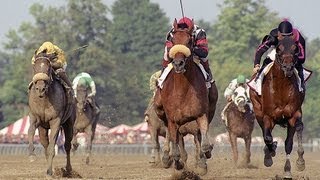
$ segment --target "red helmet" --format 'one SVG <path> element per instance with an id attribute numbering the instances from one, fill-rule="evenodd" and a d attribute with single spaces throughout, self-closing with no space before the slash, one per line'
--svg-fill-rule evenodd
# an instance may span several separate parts
<path id="1" fill-rule="evenodd" d="M 181 18 L 178 22 L 178 26 L 180 24 L 185 24 L 189 27 L 193 26 L 193 22 L 190 18 L 186 17 Z"/>

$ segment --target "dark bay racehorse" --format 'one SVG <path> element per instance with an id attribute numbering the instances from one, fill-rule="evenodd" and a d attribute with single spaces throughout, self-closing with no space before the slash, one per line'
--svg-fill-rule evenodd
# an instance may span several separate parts
<path id="1" fill-rule="evenodd" d="M 89 138 L 87 138 L 86 155 L 86 164 L 89 164 L 92 147 L 92 143 L 95 135 L 96 126 L 99 118 L 99 114 L 96 115 L 90 101 L 92 102 L 92 101 L 88 95 L 88 88 L 84 85 L 78 84 L 76 91 L 77 91 L 76 96 L 76 104 L 77 114 L 75 123 L 74 127 L 72 144 L 73 146 L 73 151 L 75 151 L 76 150 L 78 146 L 77 139 L 76 135 L 79 133 L 85 132 Z"/>
<path id="2" fill-rule="evenodd" d="M 250 97 L 252 101 L 256 118 L 261 128 L 266 146 L 264 150 L 265 155 L 264 160 L 265 166 L 269 167 L 273 164 L 272 157 L 274 157 L 276 153 L 277 142 L 273 141 L 272 132 L 273 129 L 276 124 L 287 128 L 287 137 L 285 141 L 286 162 L 284 168 L 285 173 L 284 178 L 292 178 L 290 160 L 290 155 L 292 151 L 294 134 L 297 130 L 298 150 L 298 155 L 297 166 L 299 171 L 303 171 L 305 168 L 305 162 L 303 158 L 304 150 L 302 144 L 302 134 L 303 128 L 302 115 L 302 111 L 301 107 L 304 100 L 305 94 L 299 91 L 297 76 L 294 73 L 295 65 L 297 62 L 297 58 L 298 48 L 292 37 L 283 37 L 279 36 L 279 43 L 276 48 L 276 59 L 268 74 L 266 74 L 262 83 L 262 95 L 260 96 L 254 91 L 250 89 Z"/>
<path id="3" fill-rule="evenodd" d="M 35 61 L 33 67 L 33 74 L 34 74 L 31 87 L 28 98 L 29 98 L 30 118 L 30 126 L 28 131 L 29 151 L 30 160 L 33 161 L 35 158 L 33 140 L 36 128 L 39 130 L 40 141 L 44 148 L 47 162 L 47 175 L 52 175 L 52 163 L 55 153 L 54 149 L 61 125 L 62 126 L 65 134 L 65 142 L 64 146 L 66 151 L 66 156 L 67 160 L 66 167 L 67 172 L 71 172 L 72 168 L 70 161 L 70 153 L 73 128 L 75 117 L 75 107 L 73 102 L 68 102 L 67 92 L 53 71 L 53 69 L 50 62 L 52 57 L 49 56 L 43 53 L 41 53 L 35 57 Z M 47 131 L 51 129 L 50 135 Z"/>
<path id="4" fill-rule="evenodd" d="M 161 119 L 168 125 L 168 132 L 172 146 L 172 154 L 176 170 L 182 169 L 185 165 L 180 161 L 179 140 L 179 128 L 187 122 L 196 121 L 201 134 L 201 148 L 199 156 L 199 165 L 203 170 L 204 175 L 207 171 L 206 158 L 211 156 L 212 147 L 209 142 L 208 133 L 209 124 L 213 117 L 214 116 L 218 93 L 215 83 L 211 83 L 211 88 L 207 89 L 205 79 L 198 65 L 193 62 L 192 48 L 193 44 L 192 27 L 182 29 L 177 27 L 177 20 L 175 19 L 173 26 L 174 27 L 173 36 L 173 43 L 174 45 L 169 52 L 173 58 L 172 64 L 174 68 L 168 75 L 163 84 L 163 88 L 156 91 L 154 103 L 157 115 Z M 164 151 L 164 159 L 168 159 L 169 153 L 170 152 Z"/>
<path id="5" fill-rule="evenodd" d="M 245 142 L 245 150 L 246 152 L 244 164 L 246 168 L 250 162 L 250 158 L 251 154 L 250 150 L 251 144 L 251 137 L 254 126 L 255 117 L 249 103 L 250 103 L 248 96 L 244 87 L 240 86 L 235 89 L 233 96 L 233 101 L 229 104 L 228 104 L 223 116 L 225 121 L 226 127 L 229 134 L 230 141 L 232 149 L 233 155 L 233 159 L 236 165 L 238 161 L 238 157 L 237 138 L 243 138 Z"/>

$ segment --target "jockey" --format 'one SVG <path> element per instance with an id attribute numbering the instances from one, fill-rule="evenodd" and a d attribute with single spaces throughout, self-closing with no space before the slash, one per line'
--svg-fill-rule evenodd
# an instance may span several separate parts
<path id="1" fill-rule="evenodd" d="M 155 92 L 157 88 L 157 81 L 161 74 L 161 70 L 158 71 L 152 74 L 149 81 L 150 91 L 154 92 L 153 93 L 153 97 L 155 94 Z"/>
<path id="2" fill-rule="evenodd" d="M 225 119 L 224 114 L 225 111 L 231 103 L 232 101 L 232 96 L 237 87 L 241 86 L 245 88 L 246 92 L 246 96 L 247 96 L 249 100 L 248 94 L 249 96 L 249 89 L 247 84 L 249 81 L 249 79 L 245 79 L 247 78 L 243 75 L 241 74 L 236 77 L 238 78 L 233 79 L 229 84 L 225 90 L 224 92 L 224 96 L 228 102 L 224 108 L 221 113 L 222 119 L 226 120 Z M 251 112 L 253 108 L 250 102 L 250 106 Z"/>
<path id="3" fill-rule="evenodd" d="M 246 79 L 244 75 L 238 75 L 238 77 L 232 80 L 229 84 L 227 88 L 225 89 L 224 96 L 227 100 L 229 102 L 233 101 L 232 100 L 232 96 L 234 92 L 234 91 L 237 87 L 242 86 L 246 89 L 247 95 L 248 96 L 249 92 L 248 94 L 249 89 L 246 83 L 249 82 L 249 79 Z"/>
<path id="4" fill-rule="evenodd" d="M 254 62 L 254 66 L 253 73 L 261 72 L 264 67 L 268 64 L 273 61 L 268 56 L 264 61 L 262 66 L 260 69 L 260 62 L 262 55 L 272 47 L 276 47 L 278 43 L 278 38 L 280 34 L 283 36 L 295 36 L 295 41 L 297 45 L 299 48 L 299 53 L 297 57 L 298 58 L 295 67 L 301 80 L 301 85 L 304 90 L 305 90 L 303 68 L 302 64 L 305 62 L 305 40 L 301 34 L 297 29 L 293 28 L 291 23 L 289 21 L 285 20 L 279 24 L 277 28 L 273 29 L 270 33 L 263 38 L 262 43 L 257 47 Z"/>
<path id="5" fill-rule="evenodd" d="M 37 55 L 41 53 L 52 54 L 54 54 L 56 58 L 51 61 L 51 64 L 55 72 L 58 76 L 60 78 L 64 81 L 66 85 L 66 89 L 71 90 L 72 85 L 66 73 L 67 62 L 65 56 L 64 51 L 62 50 L 57 46 L 52 43 L 47 41 L 48 42 L 45 42 L 36 50 L 35 55 Z M 33 56 L 32 59 L 32 64 L 34 64 L 35 58 L 35 56 Z M 70 91 L 71 93 L 73 92 L 71 91 Z"/>
<path id="6" fill-rule="evenodd" d="M 193 52 L 197 57 L 197 58 L 201 60 L 200 62 L 204 67 L 208 74 L 208 77 L 206 81 L 210 82 L 212 79 L 212 74 L 209 66 L 209 62 L 207 58 L 208 52 L 208 42 L 206 38 L 206 34 L 205 30 L 196 25 L 194 25 L 193 24 L 193 20 L 189 19 L 191 18 L 183 17 L 185 18 L 181 18 L 178 22 L 178 27 L 181 28 L 187 28 L 193 25 L 193 31 L 193 33 L 192 34 L 195 42 L 193 45 Z M 167 66 L 172 60 L 169 56 L 169 52 L 171 47 L 173 47 L 172 39 L 173 35 L 173 29 L 174 31 L 173 27 L 167 34 L 163 59 L 162 64 L 163 69 L 167 67 Z"/>
<path id="7" fill-rule="evenodd" d="M 97 114 L 101 111 L 100 110 L 95 101 L 96 89 L 95 83 L 92 78 L 89 74 L 85 72 L 81 72 L 74 78 L 73 83 L 73 88 L 75 97 L 77 97 L 77 88 L 78 84 L 84 85 L 84 86 L 88 88 L 90 87 L 90 93 L 88 94 L 88 98 L 90 98 L 90 101 L 89 101 L 92 106 L 96 115 Z"/>

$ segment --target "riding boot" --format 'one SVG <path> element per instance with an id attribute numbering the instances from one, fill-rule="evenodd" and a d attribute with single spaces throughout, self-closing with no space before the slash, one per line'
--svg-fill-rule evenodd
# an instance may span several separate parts
<path id="1" fill-rule="evenodd" d="M 90 96 L 89 95 L 88 101 L 89 99 L 89 102 L 93 109 L 94 114 L 97 115 L 100 113 L 100 109 L 97 104 L 94 97 Z"/>
<path id="2" fill-rule="evenodd" d="M 204 61 L 202 61 L 203 66 L 205 70 L 207 73 L 207 77 L 206 81 L 209 82 L 211 82 L 213 79 L 212 73 L 210 68 L 209 65 L 208 60 Z"/>
<path id="3" fill-rule="evenodd" d="M 67 75 L 64 69 L 60 68 L 56 70 L 57 73 L 60 79 L 61 78 L 64 82 L 65 85 L 66 83 L 65 87 L 67 91 L 67 92 L 70 96 L 70 102 L 73 102 L 74 94 L 74 92 L 72 88 L 72 84 Z"/>
<path id="4" fill-rule="evenodd" d="M 298 72 L 298 75 L 301 81 L 301 87 L 303 90 L 304 93 L 306 91 L 305 86 L 304 76 L 303 72 L 303 68 L 302 64 L 298 63 L 297 62 L 296 66 L 295 66 Z"/>

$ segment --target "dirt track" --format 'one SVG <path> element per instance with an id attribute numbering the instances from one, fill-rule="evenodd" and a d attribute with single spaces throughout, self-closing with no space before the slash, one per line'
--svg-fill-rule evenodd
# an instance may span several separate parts
<path id="1" fill-rule="evenodd" d="M 84 157 L 80 155 L 72 156 L 72 162 L 74 173 L 79 175 L 73 177 L 81 177 L 85 179 L 172 179 L 173 169 L 152 168 L 148 162 L 149 157 L 141 155 L 136 156 L 130 155 L 123 156 L 117 155 L 104 155 L 100 156 L 96 155 L 93 156 L 91 165 L 85 165 Z M 247 179 L 278 179 L 275 177 L 283 175 L 283 168 L 285 157 L 284 153 L 278 153 L 271 168 L 263 167 L 263 154 L 253 154 L 252 157 L 250 168 L 246 169 L 242 168 L 234 169 L 233 162 L 229 154 L 215 154 L 208 162 L 208 171 L 207 175 L 201 177 L 201 179 L 210 179 L 221 180 L 226 179 L 230 180 Z M 0 179 L 45 179 L 46 165 L 44 156 L 39 156 L 37 161 L 31 164 L 28 160 L 27 156 L 11 156 L 13 155 L 5 156 L 1 155 L 0 158 L 1 165 L 0 172 Z M 297 158 L 296 152 L 293 152 L 291 156 L 292 173 L 295 179 L 307 179 L 306 176 L 311 180 L 320 180 L 320 152 L 316 153 L 305 153 L 306 166 L 306 170 L 302 172 L 297 172 L 295 166 L 295 162 Z M 64 155 L 57 155 L 54 160 L 54 167 L 57 169 L 64 167 L 65 163 Z M 190 160 L 188 164 L 192 164 L 193 156 L 189 155 Z M 243 160 L 241 156 L 239 160 Z"/>

